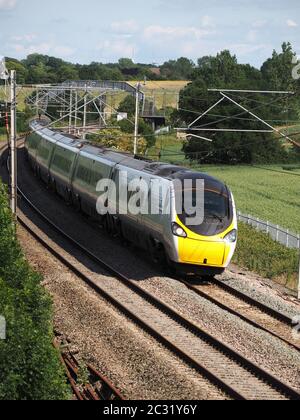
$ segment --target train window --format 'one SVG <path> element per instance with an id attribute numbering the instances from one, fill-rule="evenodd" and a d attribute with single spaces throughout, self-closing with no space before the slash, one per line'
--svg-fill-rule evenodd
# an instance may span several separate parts
<path id="1" fill-rule="evenodd" d="M 50 152 L 48 148 L 44 146 L 40 146 L 38 150 L 38 155 L 39 155 L 41 159 L 47 160 L 49 156 L 49 154 Z"/>
<path id="2" fill-rule="evenodd" d="M 72 163 L 73 162 L 64 156 L 57 153 L 54 156 L 53 162 L 52 165 L 61 170 L 69 173 L 71 168 Z"/>
<path id="3" fill-rule="evenodd" d="M 195 233 L 205 235 L 212 235 L 220 233 L 230 225 L 231 221 L 230 203 L 226 187 L 220 191 L 216 191 L 212 189 L 206 189 L 204 197 L 204 220 L 202 224 L 197 226 L 191 225 L 187 227 Z M 185 213 L 185 208 L 196 208 L 196 190 L 192 189 L 193 193 L 183 196 L 182 202 L 184 203 L 184 200 L 189 200 L 183 207 L 182 214 L 178 215 L 180 220 L 186 227 L 187 224 L 187 219 L 196 215 Z"/>
<path id="4" fill-rule="evenodd" d="M 35 149 L 37 149 L 39 144 L 39 140 L 40 140 L 39 136 L 35 134 L 32 134 L 29 139 L 30 148 Z"/>
<path id="5" fill-rule="evenodd" d="M 93 178 L 93 184 L 96 189 L 96 187 L 99 181 L 101 181 L 103 179 L 103 175 L 102 174 L 100 171 L 93 171 L 93 175 L 92 180 Z"/>
<path id="6" fill-rule="evenodd" d="M 222 219 L 228 216 L 228 197 L 221 194 L 217 194 L 214 192 L 210 191 L 206 191 L 205 194 L 205 217 L 210 218 L 210 217 L 214 217 Z"/>
<path id="7" fill-rule="evenodd" d="M 79 165 L 77 172 L 77 178 L 79 179 L 85 183 L 89 184 L 91 183 L 92 175 L 92 171 L 88 168 L 82 165 Z"/>

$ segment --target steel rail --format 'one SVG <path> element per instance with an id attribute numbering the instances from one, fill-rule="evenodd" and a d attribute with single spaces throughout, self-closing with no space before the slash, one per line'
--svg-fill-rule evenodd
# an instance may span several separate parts
<path id="1" fill-rule="evenodd" d="M 143 289 L 135 283 L 96 256 L 68 235 L 39 210 L 26 196 L 19 188 L 18 190 L 19 194 L 27 205 L 48 225 L 57 232 L 75 247 L 120 281 L 127 287 L 136 293 L 177 323 L 182 326 L 215 349 L 247 370 L 253 375 L 269 385 L 273 389 L 292 400 L 300 400 L 300 393 L 296 390 L 239 353 L 234 349 L 210 334 L 202 328 L 183 316 L 167 304 Z M 139 326 L 155 338 L 178 357 L 194 368 L 231 397 L 240 400 L 248 399 L 239 391 L 222 379 L 217 376 L 211 371 L 154 329 L 151 325 L 143 320 L 136 314 L 131 311 L 108 292 L 98 285 L 90 278 L 82 272 L 63 256 L 57 252 L 54 248 L 29 227 L 19 214 L 18 219 L 21 225 L 39 242 L 55 256 L 59 260 L 79 277 L 83 279 L 87 284 L 131 319 Z"/>
<path id="2" fill-rule="evenodd" d="M 213 283 L 227 292 L 233 295 L 247 303 L 251 305 L 256 307 L 267 314 L 287 325 L 292 327 L 292 318 L 273 308 L 261 302 L 256 300 L 252 297 L 244 293 L 232 286 L 221 281 L 217 279 L 212 279 Z"/>
<path id="3" fill-rule="evenodd" d="M 294 343 L 283 337 L 272 330 L 255 321 L 249 317 L 242 314 L 237 310 L 232 308 L 227 304 L 205 292 L 205 290 L 201 290 L 190 282 L 181 278 L 177 279 L 186 286 L 190 290 L 194 292 L 201 297 L 209 301 L 213 304 L 237 317 L 256 328 L 262 330 L 292 347 L 298 351 L 300 351 L 300 345 Z M 216 285 L 230 295 L 231 295 L 245 303 L 249 304 L 264 313 L 278 321 L 282 322 L 285 325 L 289 325 L 292 329 L 292 320 L 281 313 L 260 302 L 256 301 L 251 297 L 226 284 L 224 285 L 222 281 L 214 279 L 211 282 Z M 284 322 L 289 320 L 291 322 Z"/>
<path id="4" fill-rule="evenodd" d="M 251 361 L 226 344 L 211 335 L 203 329 L 182 315 L 167 304 L 143 289 L 132 281 L 96 256 L 64 232 L 37 209 L 35 205 L 19 190 L 20 195 L 35 212 L 49 225 L 66 239 L 74 246 L 107 271 L 117 278 L 126 286 L 142 297 L 165 314 L 190 331 L 198 337 L 207 342 L 222 353 L 225 353 L 228 357 L 241 365 L 257 377 L 261 379 L 290 399 L 296 400 L 300 400 L 300 393 Z M 205 366 L 201 365 L 194 359 L 159 333 L 148 324 L 122 304 L 106 291 L 97 285 L 89 278 L 69 262 L 66 258 L 62 256 L 27 226 L 25 222 L 18 216 L 20 223 L 40 242 L 51 252 L 69 268 L 90 285 L 95 290 L 102 295 L 125 313 L 140 326 L 161 342 L 176 355 L 195 368 L 202 374 L 234 398 L 242 400 L 246 399 L 243 394 L 221 379 L 216 377 L 214 373 L 208 370 Z"/>
<path id="5" fill-rule="evenodd" d="M 66 375 L 74 394 L 78 400 L 86 400 L 84 399 L 93 400 L 125 400 L 124 396 L 120 392 L 111 382 L 108 378 L 99 372 L 95 367 L 90 364 L 85 365 L 91 377 L 92 376 L 98 379 L 96 382 L 100 382 L 102 386 L 100 396 L 98 394 L 93 387 L 91 381 L 84 385 L 83 391 L 78 388 L 77 382 L 79 371 L 79 363 L 71 352 L 61 352 L 60 343 L 58 338 L 55 338 L 53 342 L 54 347 L 59 351 L 60 357 L 61 362 L 65 369 Z M 108 392 L 109 399 L 104 394 Z M 90 398 L 85 398 L 86 392 Z"/>

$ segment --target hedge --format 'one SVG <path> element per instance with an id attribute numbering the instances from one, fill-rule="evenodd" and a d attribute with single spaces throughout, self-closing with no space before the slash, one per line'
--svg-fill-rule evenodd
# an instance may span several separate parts
<path id="1" fill-rule="evenodd" d="M 53 335 L 52 317 L 53 318 L 51 299 L 41 284 L 42 277 L 32 270 L 26 260 L 17 239 L 12 215 L 8 205 L 6 189 L 0 180 L 0 315 L 6 319 L 6 340 L 0 340 L 0 400 L 63 400 L 69 398 L 69 391 L 57 351 L 52 347 Z"/>

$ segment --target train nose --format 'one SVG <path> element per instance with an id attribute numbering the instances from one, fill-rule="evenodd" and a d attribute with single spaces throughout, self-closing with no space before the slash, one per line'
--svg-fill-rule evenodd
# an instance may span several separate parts
<path id="1" fill-rule="evenodd" d="M 226 246 L 224 242 L 212 242 L 190 239 L 187 238 L 183 240 L 182 254 L 181 256 L 182 262 L 187 263 L 200 265 L 215 266 L 223 266 L 225 258 L 225 254 Z"/>

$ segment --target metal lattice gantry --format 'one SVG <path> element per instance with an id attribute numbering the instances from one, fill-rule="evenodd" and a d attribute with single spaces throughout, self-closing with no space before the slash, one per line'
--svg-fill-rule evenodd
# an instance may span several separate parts
<path id="1" fill-rule="evenodd" d="M 55 125 L 59 124 L 59 128 L 75 135 L 85 137 L 86 133 L 98 131 L 100 129 L 107 128 L 108 120 L 113 116 L 119 115 L 116 106 L 120 101 L 120 97 L 130 95 L 136 96 L 137 89 L 126 82 L 96 81 L 67 81 L 59 85 L 38 85 L 26 86 L 26 88 L 31 88 L 32 92 L 26 99 L 27 105 L 34 109 L 38 117 L 45 116 L 49 117 L 53 121 L 50 125 Z M 145 96 L 143 92 L 139 92 L 138 99 L 141 105 L 145 100 Z M 54 109 L 56 114 L 54 119 L 53 113 Z"/>
<path id="2" fill-rule="evenodd" d="M 115 109 L 113 97 L 125 92 L 128 94 L 136 94 L 136 90 L 129 85 L 121 82 L 115 82 L 69 81 L 57 86 L 49 85 L 42 85 L 26 86 L 33 89 L 32 93 L 26 100 L 27 105 L 35 110 L 36 115 L 40 117 L 44 115 L 53 119 L 53 109 L 56 113 L 55 124 L 60 123 L 60 128 L 68 131 L 73 134 L 85 136 L 86 132 L 92 132 L 107 127 L 107 120 L 114 115 L 118 115 L 118 111 Z M 93 118 L 89 117 L 93 114 Z"/>

